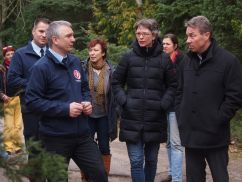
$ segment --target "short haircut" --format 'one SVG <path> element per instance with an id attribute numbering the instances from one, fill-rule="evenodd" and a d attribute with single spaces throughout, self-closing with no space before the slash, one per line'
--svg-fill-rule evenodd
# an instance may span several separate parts
<path id="1" fill-rule="evenodd" d="M 165 38 L 169 38 L 175 46 L 176 44 L 177 46 L 176 50 L 179 46 L 179 44 L 178 39 L 176 35 L 171 33 L 168 33 L 164 35 L 163 38 L 164 39 Z"/>
<path id="2" fill-rule="evenodd" d="M 33 27 L 35 27 L 41 22 L 46 24 L 50 24 L 51 23 L 49 19 L 45 18 L 37 18 L 34 22 Z"/>
<path id="3" fill-rule="evenodd" d="M 69 28 L 73 27 L 72 26 L 70 22 L 62 20 L 58 21 L 55 21 L 51 22 L 48 28 L 46 33 L 47 35 L 48 43 L 51 48 L 52 44 L 52 37 L 54 36 L 58 37 L 60 36 L 60 32 L 59 30 L 61 26 L 71 27 Z"/>
<path id="4" fill-rule="evenodd" d="M 144 19 L 138 20 L 134 25 L 135 30 L 137 30 L 139 26 L 142 26 L 148 29 L 154 34 L 156 38 L 159 36 L 159 30 L 157 21 L 155 19 L 151 19 L 145 18 Z"/>
<path id="5" fill-rule="evenodd" d="M 87 48 L 89 49 L 97 45 L 98 43 L 100 45 L 103 53 L 104 53 L 106 54 L 102 57 L 106 58 L 107 54 L 107 44 L 105 40 L 97 38 L 98 39 L 93 39 L 88 43 Z"/>
<path id="6" fill-rule="evenodd" d="M 196 16 L 192 18 L 186 22 L 185 23 L 185 27 L 199 28 L 198 29 L 202 35 L 202 33 L 210 32 L 210 37 L 212 37 L 213 31 L 213 30 L 212 26 L 209 20 L 204 16 Z"/>

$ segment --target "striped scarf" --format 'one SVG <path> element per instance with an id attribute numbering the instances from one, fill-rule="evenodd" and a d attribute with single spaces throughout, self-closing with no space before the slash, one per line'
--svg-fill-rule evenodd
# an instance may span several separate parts
<path id="1" fill-rule="evenodd" d="M 105 70 L 106 64 L 106 60 L 103 64 L 98 66 L 93 64 L 90 62 L 89 61 L 88 68 L 88 78 L 90 91 L 92 96 L 94 95 L 94 70 L 92 69 L 100 70 L 100 72 L 98 76 L 98 82 L 96 88 L 96 100 L 98 105 L 105 105 L 105 101 L 104 84 Z"/>

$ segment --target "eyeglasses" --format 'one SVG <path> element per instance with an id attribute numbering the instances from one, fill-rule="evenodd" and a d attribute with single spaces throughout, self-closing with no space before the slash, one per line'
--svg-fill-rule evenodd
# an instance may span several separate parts
<path id="1" fill-rule="evenodd" d="M 136 33 L 136 37 L 140 37 L 142 34 L 142 37 L 149 37 L 147 36 L 151 35 L 151 33 L 145 32 L 136 32 L 135 35 Z"/>

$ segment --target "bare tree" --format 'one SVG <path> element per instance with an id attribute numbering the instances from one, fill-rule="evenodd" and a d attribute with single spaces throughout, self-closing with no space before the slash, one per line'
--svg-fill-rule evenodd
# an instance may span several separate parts
<path id="1" fill-rule="evenodd" d="M 138 6 L 138 7 L 142 6 L 142 0 L 136 0 L 136 2 Z"/>
<path id="2" fill-rule="evenodd" d="M 16 19 L 20 17 L 22 17 L 23 21 L 23 25 L 24 25 L 24 21 L 23 14 L 22 14 L 24 6 L 29 0 L 0 0 L 0 33 L 1 35 L 4 30 L 5 24 L 10 17 Z M 2 36 L 0 36 L 0 48 L 2 48 Z"/>

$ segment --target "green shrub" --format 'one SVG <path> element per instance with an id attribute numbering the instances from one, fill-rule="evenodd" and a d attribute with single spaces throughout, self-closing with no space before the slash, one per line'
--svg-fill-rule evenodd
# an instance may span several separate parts
<path id="1" fill-rule="evenodd" d="M 231 138 L 236 141 L 236 144 L 241 147 L 242 147 L 242 109 L 240 109 L 236 114 L 232 120 L 231 121 Z"/>
<path id="2" fill-rule="evenodd" d="M 65 163 L 65 158 L 59 155 L 50 153 L 46 151 L 42 148 L 40 147 L 40 143 L 35 141 L 31 141 L 27 143 L 28 149 L 28 151 L 32 151 L 38 152 L 38 155 L 34 155 L 31 159 L 29 159 L 27 163 L 25 156 L 28 154 L 24 153 L 23 153 L 18 156 L 18 160 L 16 157 L 16 163 L 12 163 L 10 164 L 8 160 L 1 158 L 0 159 L 0 168 L 6 169 L 5 170 L 5 174 L 8 179 L 15 182 L 22 182 L 21 178 L 24 177 L 32 177 L 37 180 L 37 182 L 45 181 L 45 179 L 49 179 L 54 182 L 65 182 L 68 176 L 68 170 L 67 172 L 68 167 L 66 161 Z M 3 146 L 0 146 L 0 152 L 4 151 Z M 24 160 L 26 161 L 20 161 L 22 160 L 20 159 Z M 30 153 L 31 156 L 31 152 Z"/>

